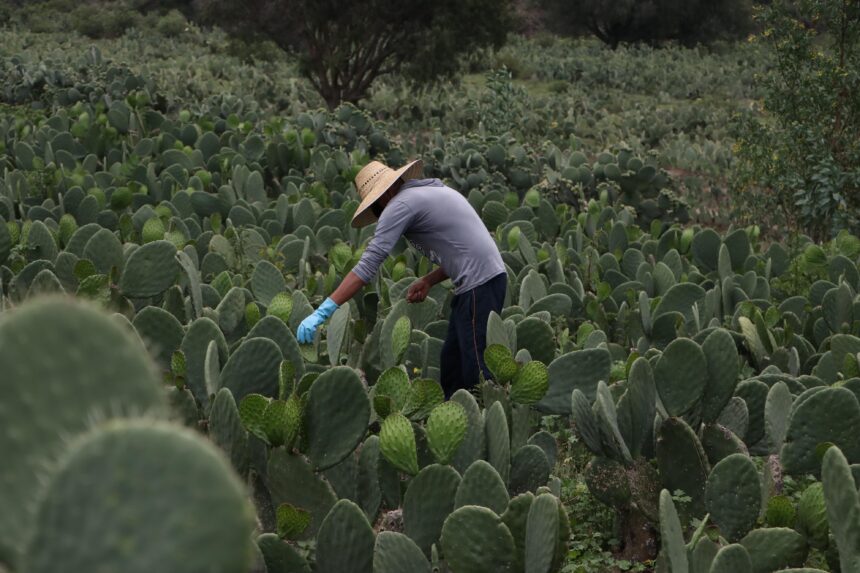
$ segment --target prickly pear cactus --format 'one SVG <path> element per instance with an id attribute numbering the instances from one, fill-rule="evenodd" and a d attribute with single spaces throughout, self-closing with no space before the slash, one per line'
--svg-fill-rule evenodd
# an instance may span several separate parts
<path id="1" fill-rule="evenodd" d="M 516 374 L 511 385 L 510 398 L 515 402 L 528 405 L 538 402 L 547 392 L 549 379 L 547 367 L 542 363 L 538 361 L 530 361 L 523 366 Z"/>
<path id="2" fill-rule="evenodd" d="M 87 304 L 66 299 L 40 300 L 4 314 L 0 325 L 0 362 L 3 366 L 1 413 L 5 423 L 16 431 L 0 433 L 0 446 L 5 458 L 0 490 L 0 558 L 9 563 L 17 563 L 21 546 L 30 533 L 34 518 L 31 509 L 38 495 L 38 476 L 45 477 L 45 471 L 58 454 L 63 451 L 69 439 L 90 426 L 94 418 L 141 415 L 164 416 L 167 412 L 165 397 L 159 380 L 143 346 L 138 338 L 102 312 Z"/>
<path id="3" fill-rule="evenodd" d="M 731 541 L 738 541 L 753 528 L 758 518 L 762 494 L 762 489 L 759 475 L 752 460 L 744 454 L 733 454 L 721 460 L 712 470 L 708 478 L 705 490 L 705 503 L 708 511 L 724 536 Z"/>
<path id="4" fill-rule="evenodd" d="M 456 510 L 446 519 L 442 529 L 441 545 L 446 561 L 451 569 L 460 573 L 482 573 L 490 571 L 504 571 L 511 567 L 515 557 L 515 545 L 511 533 L 498 515 L 491 510 L 484 507 L 467 505 Z"/>
<path id="5" fill-rule="evenodd" d="M 33 536 L 28 543 L 21 570 L 33 573 L 56 571 L 58 562 L 70 571 L 93 571 L 101 568 L 131 572 L 172 571 L 191 573 L 201 571 L 243 571 L 249 566 L 251 556 L 249 542 L 254 525 L 254 512 L 241 483 L 223 456 L 210 444 L 191 431 L 160 423 L 115 421 L 95 430 L 73 445 L 50 480 L 37 509 Z M 122 511 L 117 511 L 116 500 L 122 500 Z M 194 519 L 194 527 L 188 527 L 188 519 Z"/>
<path id="6" fill-rule="evenodd" d="M 837 447 L 830 447 L 825 454 L 822 466 L 822 480 L 827 511 L 827 516 L 839 553 L 839 562 L 843 572 L 860 570 L 860 512 L 860 494 L 848 463 L 842 452 Z"/>
<path id="7" fill-rule="evenodd" d="M 456 402 L 446 402 L 433 409 L 426 423 L 428 446 L 439 464 L 449 464 L 463 440 L 465 439 L 468 426 L 468 421 L 464 407 Z"/>
<path id="8" fill-rule="evenodd" d="M 409 420 L 402 413 L 393 413 L 384 420 L 381 427 L 379 436 L 380 442 L 380 451 L 389 462 L 401 471 L 413 475 L 419 472 L 414 430 Z"/>
<path id="9" fill-rule="evenodd" d="M 487 367 L 493 375 L 496 382 L 500 384 L 506 384 L 512 380 L 517 372 L 518 366 L 511 353 L 507 347 L 500 344 L 492 344 L 487 346 L 484 352 L 484 359 Z"/>

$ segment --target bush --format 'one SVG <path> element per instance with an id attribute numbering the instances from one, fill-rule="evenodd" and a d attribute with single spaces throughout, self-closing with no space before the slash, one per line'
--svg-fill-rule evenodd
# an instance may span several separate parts
<path id="1" fill-rule="evenodd" d="M 80 33 L 91 38 L 112 38 L 122 36 L 126 30 L 138 24 L 141 18 L 140 14 L 124 2 L 111 2 L 107 3 L 89 3 L 78 6 L 71 14 L 72 27 Z"/>
<path id="2" fill-rule="evenodd" d="M 184 15 L 175 8 L 158 19 L 155 28 L 159 34 L 169 37 L 175 37 L 180 35 L 186 30 L 188 23 Z"/>
<path id="3" fill-rule="evenodd" d="M 819 240 L 831 237 L 844 228 L 856 233 L 860 228 L 860 150 L 857 137 L 860 127 L 860 75 L 850 71 L 860 69 L 860 5 L 839 0 L 812 0 L 803 4 L 799 15 L 793 2 L 782 0 L 762 10 L 760 17 L 764 30 L 758 40 L 771 46 L 776 54 L 774 70 L 762 79 L 764 97 L 760 115 L 746 115 L 740 120 L 737 136 L 734 192 L 739 214 L 757 222 L 765 221 L 773 227 L 801 229 Z"/>

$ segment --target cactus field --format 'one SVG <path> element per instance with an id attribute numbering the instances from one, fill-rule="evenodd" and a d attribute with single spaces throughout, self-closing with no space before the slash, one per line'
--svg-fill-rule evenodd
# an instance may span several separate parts
<path id="1" fill-rule="evenodd" d="M 578 493 L 614 514 L 617 554 L 643 571 L 681 573 L 860 572 L 860 239 L 844 232 L 823 245 L 802 237 L 791 247 L 764 240 L 759 229 L 703 225 L 660 158 L 642 143 L 582 141 L 567 132 L 536 145 L 510 133 L 435 131 L 419 146 L 377 115 L 347 104 L 327 112 L 306 103 L 274 113 L 249 96 L 195 95 L 193 81 L 180 88 L 74 42 L 40 64 L 3 53 L 0 65 L 0 257 L 0 572 L 349 573 L 577 573 L 585 571 L 570 548 L 577 535 L 570 480 L 586 484 Z M 398 165 L 417 154 L 425 158 L 425 176 L 441 178 L 465 194 L 497 241 L 509 275 L 504 311 L 490 316 L 485 359 L 493 378 L 446 401 L 439 380 L 439 360 L 452 294 L 449 283 L 437 284 L 423 303 L 407 303 L 405 290 L 432 265 L 403 242 L 359 296 L 339 308 L 311 345 L 297 343 L 296 328 L 356 264 L 373 231 L 348 224 L 358 204 L 352 179 L 371 158 Z M 571 451 L 586 461 L 575 476 L 569 473 Z"/>

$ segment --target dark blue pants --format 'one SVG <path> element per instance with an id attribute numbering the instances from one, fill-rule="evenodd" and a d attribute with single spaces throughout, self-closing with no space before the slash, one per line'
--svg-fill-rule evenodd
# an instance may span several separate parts
<path id="1" fill-rule="evenodd" d="M 487 344 L 487 324 L 490 311 L 501 312 L 504 302 L 507 284 L 507 275 L 502 273 L 473 289 L 455 296 L 452 301 L 447 335 L 441 352 L 440 363 L 441 384 L 448 398 L 460 388 L 469 389 L 477 385 L 480 380 L 479 372 L 483 371 L 485 377 L 490 379 L 491 375 L 484 362 L 483 354 Z"/>

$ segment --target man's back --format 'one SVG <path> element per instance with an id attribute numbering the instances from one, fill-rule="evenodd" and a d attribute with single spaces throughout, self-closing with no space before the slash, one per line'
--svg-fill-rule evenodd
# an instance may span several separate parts
<path id="1" fill-rule="evenodd" d="M 467 291 L 504 272 L 505 267 L 495 241 L 469 202 L 459 192 L 446 186 L 437 179 L 408 180 L 384 208 L 373 238 L 360 262 L 353 270 L 364 282 L 369 282 L 399 237 L 403 234 L 416 249 L 442 268 L 453 282 L 455 295 Z"/>

